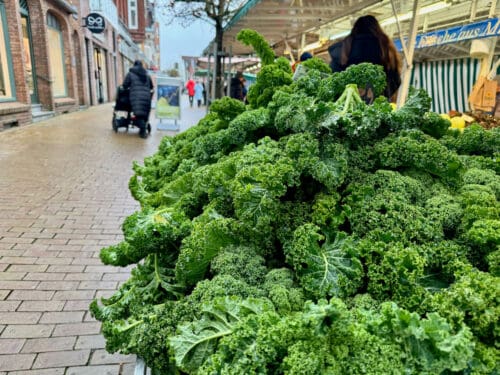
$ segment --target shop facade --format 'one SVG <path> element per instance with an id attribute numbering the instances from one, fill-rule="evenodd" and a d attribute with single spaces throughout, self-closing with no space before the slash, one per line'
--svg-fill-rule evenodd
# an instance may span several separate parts
<path id="1" fill-rule="evenodd" d="M 138 59 L 145 60 L 145 56 L 132 38 L 125 21 L 120 15 L 113 0 L 84 1 L 72 0 L 0 0 L 0 131 L 11 127 L 23 125 L 60 114 L 78 110 L 82 107 L 114 101 L 116 88 L 123 80 L 134 60 Z M 86 17 L 93 12 L 103 18 L 105 26 L 101 32 L 93 32 L 86 25 Z"/>
<path id="2" fill-rule="evenodd" d="M 79 72 L 76 64 L 80 29 L 76 16 L 77 10 L 73 5 L 63 0 L 42 1 L 12 0 L 0 0 L 0 129 L 32 122 L 38 113 L 52 115 L 77 110 L 84 102 L 84 96 L 80 94 L 78 82 Z"/>

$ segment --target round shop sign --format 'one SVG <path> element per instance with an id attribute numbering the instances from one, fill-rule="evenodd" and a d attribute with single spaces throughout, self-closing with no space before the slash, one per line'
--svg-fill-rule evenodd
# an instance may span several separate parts
<path id="1" fill-rule="evenodd" d="M 105 22 L 104 17 L 97 13 L 91 13 L 86 17 L 85 18 L 85 26 L 93 33 L 101 33 L 104 31 L 105 27 Z"/>

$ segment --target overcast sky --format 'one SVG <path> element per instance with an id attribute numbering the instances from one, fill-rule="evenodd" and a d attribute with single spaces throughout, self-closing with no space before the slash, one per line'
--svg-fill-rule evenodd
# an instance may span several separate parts
<path id="1" fill-rule="evenodd" d="M 205 22 L 198 21 L 194 23 L 189 27 L 185 28 L 177 24 L 165 25 L 160 22 L 160 42 L 161 64 L 161 69 L 167 69 L 172 67 L 176 61 L 181 65 L 181 56 L 200 56 L 202 52 L 209 43 L 214 37 L 215 31 L 213 26 Z"/>

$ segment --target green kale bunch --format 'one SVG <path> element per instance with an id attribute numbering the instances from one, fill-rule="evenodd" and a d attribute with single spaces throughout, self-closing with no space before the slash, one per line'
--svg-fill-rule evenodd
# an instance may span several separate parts
<path id="1" fill-rule="evenodd" d="M 123 221 L 123 242 L 100 250 L 103 263 L 119 266 L 134 265 L 130 277 L 112 297 L 93 301 L 89 310 L 101 322 L 107 351 L 140 355 L 156 375 L 169 374 L 497 374 L 500 361 L 500 179 L 498 130 L 486 130 L 474 125 L 460 133 L 448 130 L 448 122 L 430 111 L 430 98 L 423 90 L 412 90 L 405 105 L 395 111 L 384 96 L 385 78 L 382 67 L 369 64 L 354 66 L 341 73 L 329 73 L 317 59 L 307 63 L 307 73 L 292 83 L 289 62 L 275 58 L 270 46 L 257 33 L 247 30 L 240 32 L 240 40 L 255 48 L 264 65 L 249 93 L 250 106 L 226 97 L 213 103 L 208 114 L 197 125 L 174 137 L 164 137 L 156 153 L 135 166 L 129 189 L 142 208 Z M 376 99 L 369 106 L 359 95 L 369 85 Z"/>

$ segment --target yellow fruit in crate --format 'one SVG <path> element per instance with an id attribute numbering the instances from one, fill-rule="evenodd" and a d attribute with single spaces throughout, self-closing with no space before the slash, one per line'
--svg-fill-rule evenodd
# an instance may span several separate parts
<path id="1" fill-rule="evenodd" d="M 392 101 L 390 104 L 393 112 L 394 111 L 398 108 L 397 107 L 396 103 L 392 103 Z"/>
<path id="2" fill-rule="evenodd" d="M 443 118 L 451 121 L 451 119 L 449 115 L 447 114 L 441 114 L 439 115 Z"/>
<path id="3" fill-rule="evenodd" d="M 458 116 L 456 117 L 451 118 L 451 128 L 455 129 L 459 129 L 462 132 L 465 127 L 465 121 L 462 117 Z"/>

